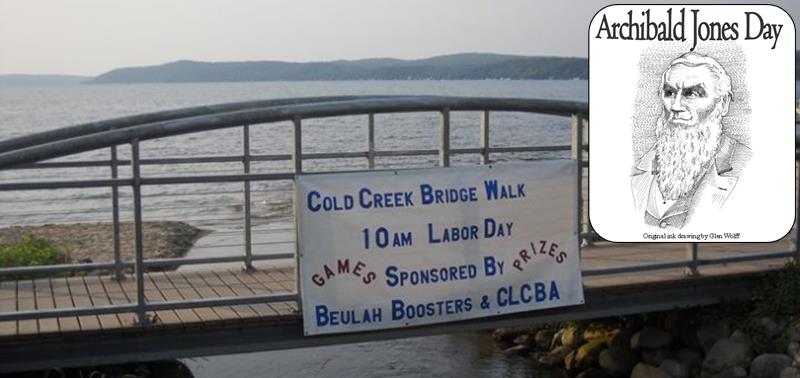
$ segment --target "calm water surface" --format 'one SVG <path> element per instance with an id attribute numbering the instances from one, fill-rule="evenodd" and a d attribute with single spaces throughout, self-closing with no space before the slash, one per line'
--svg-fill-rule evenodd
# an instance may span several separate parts
<path id="1" fill-rule="evenodd" d="M 334 95 L 400 94 L 539 98 L 587 101 L 587 81 L 360 81 L 356 82 L 281 82 L 259 83 L 90 85 L 48 87 L 0 87 L 0 140 L 36 132 L 97 120 L 182 107 L 258 99 Z M 481 376 L 490 377 L 547 376 L 545 372 L 536 371 L 528 359 L 504 356 L 495 349 L 486 334 L 462 334 L 295 350 L 189 359 L 184 361 L 197 377 L 275 376 L 280 377 L 376 377 Z M 145 188 L 145 220 L 178 220 L 217 232 L 241 229 L 238 185 L 229 187 L 222 184 L 211 188 L 207 184 Z M 82 190 L 53 193 L 0 193 L 0 224 L 39 224 L 53 222 L 109 221 L 108 214 L 98 210 L 109 205 L 108 190 Z M 569 122 L 561 117 L 502 113 L 492 116 L 492 146 L 569 144 Z M 377 149 L 384 150 L 407 148 L 438 148 L 437 114 L 409 114 L 376 116 Z M 142 157 L 229 155 L 241 153 L 241 130 L 231 129 L 144 142 L 142 146 Z M 304 122 L 304 152 L 364 151 L 364 117 L 343 117 Z M 290 182 L 254 183 L 255 227 L 290 222 Z M 291 129 L 285 124 L 255 126 L 251 133 L 253 154 L 289 153 L 291 146 Z M 478 113 L 454 113 L 452 117 L 453 148 L 478 146 Z M 367 167 L 363 159 L 342 159 L 333 161 L 309 161 L 306 167 L 310 170 L 361 169 Z M 0 172 L 0 180 L 63 179 L 63 172 L 36 171 Z M 426 157 L 378 159 L 378 168 L 405 166 L 434 166 L 436 156 Z M 180 174 L 229 173 L 241 165 L 182 165 Z M 289 162 L 254 164 L 254 173 L 289 171 Z M 538 154 L 529 153 L 500 156 L 496 159 L 537 159 L 559 157 L 561 153 Z M 173 167 L 144 166 L 144 175 L 176 174 Z M 108 159 L 107 150 L 83 154 L 69 159 Z M 86 177 L 108 178 L 108 173 L 101 169 L 75 172 Z M 122 191 L 123 220 L 129 220 L 130 195 Z M 454 157 L 453 164 L 475 164 L 477 156 Z M 186 194 L 208 192 L 207 196 L 193 197 L 190 205 L 180 206 Z M 121 148 L 121 158 L 127 157 L 127 149 Z"/>

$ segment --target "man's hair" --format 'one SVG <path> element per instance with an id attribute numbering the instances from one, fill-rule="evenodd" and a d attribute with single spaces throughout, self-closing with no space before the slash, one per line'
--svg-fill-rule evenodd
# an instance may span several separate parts
<path id="1" fill-rule="evenodd" d="M 669 68 L 662 73 L 662 85 L 666 81 L 666 77 L 669 72 L 674 66 L 681 65 L 692 67 L 697 67 L 702 66 L 707 68 L 717 79 L 717 85 L 715 89 L 717 97 L 728 97 L 729 101 L 733 101 L 733 96 L 730 76 L 719 62 L 713 58 L 696 52 L 688 52 L 670 62 Z"/>

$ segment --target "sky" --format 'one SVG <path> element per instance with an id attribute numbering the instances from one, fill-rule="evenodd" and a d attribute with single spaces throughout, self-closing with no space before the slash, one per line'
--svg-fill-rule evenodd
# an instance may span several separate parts
<path id="1" fill-rule="evenodd" d="M 223 61 L 273 60 L 298 62 L 383 57 L 414 59 L 463 52 L 486 52 L 507 54 L 586 57 L 588 52 L 587 29 L 593 15 L 606 4 L 660 2 L 658 1 L 566 1 L 502 0 L 373 0 L 137 0 L 114 1 L 110 0 L 0 0 L 0 74 L 65 74 L 94 76 L 119 67 L 153 65 L 179 60 Z M 795 20 L 800 16 L 800 0 L 777 0 L 770 2 L 783 7 Z M 711 0 L 685 2 L 716 3 Z M 737 3 L 766 3 L 745 0 Z"/>

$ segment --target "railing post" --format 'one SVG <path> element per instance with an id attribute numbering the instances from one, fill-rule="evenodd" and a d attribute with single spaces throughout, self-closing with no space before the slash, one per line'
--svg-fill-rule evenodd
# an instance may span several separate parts
<path id="1" fill-rule="evenodd" d="M 293 203 L 294 215 L 295 237 L 295 271 L 296 291 L 299 299 L 301 292 L 300 266 L 299 229 L 299 200 L 297 196 L 298 191 L 297 186 L 297 181 L 298 175 L 302 173 L 302 122 L 300 117 L 295 117 L 293 121 L 293 137 L 294 143 L 292 153 L 292 161 L 294 169 L 294 175 L 295 195 Z M 297 308 L 302 311 L 302 301 L 300 298 L 297 303 Z"/>
<path id="2" fill-rule="evenodd" d="M 112 218 L 114 258 L 115 265 L 114 272 L 114 276 L 117 281 L 121 281 L 125 278 L 123 269 L 121 253 L 120 232 L 119 201 L 119 190 L 117 186 L 112 186 Z M 111 154 L 111 178 L 117 180 L 118 176 L 117 146 L 112 146 L 110 150 Z"/>
<path id="3" fill-rule="evenodd" d="M 699 275 L 698 265 L 698 251 L 699 247 L 698 243 L 689 243 L 687 251 L 687 258 L 689 261 L 689 266 L 685 270 L 685 274 L 689 276 L 695 276 Z"/>
<path id="4" fill-rule="evenodd" d="M 244 180 L 244 228 L 245 250 L 245 271 L 252 271 L 255 269 L 252 263 L 252 243 L 251 220 L 251 184 L 249 180 Z M 251 160 L 250 149 L 250 130 L 249 125 L 243 125 L 243 168 L 245 175 L 250 173 Z"/>
<path id="5" fill-rule="evenodd" d="M 582 148 L 583 134 L 582 121 L 583 117 L 580 113 L 572 114 L 571 125 L 572 132 L 571 155 L 571 159 L 576 161 L 577 167 L 576 190 L 576 217 L 578 237 L 580 242 L 583 226 L 583 205 L 583 196 L 582 183 L 583 179 L 582 156 Z"/>
<path id="6" fill-rule="evenodd" d="M 448 167 L 450 164 L 450 108 L 444 108 L 440 113 L 440 136 L 439 159 L 439 165 L 443 167 Z"/>
<path id="7" fill-rule="evenodd" d="M 367 153 L 368 169 L 374 169 L 375 165 L 375 143 L 374 118 L 374 114 L 368 114 L 367 133 Z"/>
<path id="8" fill-rule="evenodd" d="M 136 312 L 138 323 L 143 326 L 149 323 L 146 312 L 146 304 L 144 283 L 143 242 L 142 212 L 141 195 L 141 178 L 139 148 L 139 140 L 134 138 L 131 142 L 131 155 L 133 184 L 134 218 L 135 266 L 136 282 L 137 307 Z"/>
<path id="9" fill-rule="evenodd" d="M 486 110 L 481 113 L 480 132 L 480 146 L 481 150 L 480 163 L 485 165 L 490 163 L 489 153 L 490 143 L 489 135 L 490 129 L 490 117 L 489 112 L 490 111 Z"/>

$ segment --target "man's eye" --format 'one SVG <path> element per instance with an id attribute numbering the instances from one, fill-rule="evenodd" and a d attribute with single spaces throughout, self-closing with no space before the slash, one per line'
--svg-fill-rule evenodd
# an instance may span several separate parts
<path id="1" fill-rule="evenodd" d="M 675 95 L 676 94 L 674 90 L 669 89 L 665 89 L 663 93 L 664 97 L 674 97 Z"/>
<path id="2" fill-rule="evenodd" d="M 692 90 L 688 90 L 690 91 L 685 91 L 683 94 L 684 97 L 689 98 L 695 98 L 699 96 L 699 95 L 696 91 Z"/>

